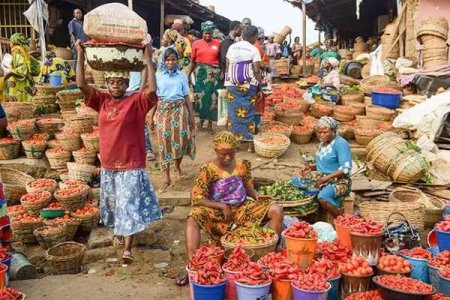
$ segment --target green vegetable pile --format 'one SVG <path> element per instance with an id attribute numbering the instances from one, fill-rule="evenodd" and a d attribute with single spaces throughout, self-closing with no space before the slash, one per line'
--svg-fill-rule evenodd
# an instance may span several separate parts
<path id="1" fill-rule="evenodd" d="M 265 186 L 260 189 L 262 194 L 276 198 L 281 201 L 294 201 L 310 197 L 300 190 L 294 185 L 290 182 L 277 182 L 269 186 Z"/>

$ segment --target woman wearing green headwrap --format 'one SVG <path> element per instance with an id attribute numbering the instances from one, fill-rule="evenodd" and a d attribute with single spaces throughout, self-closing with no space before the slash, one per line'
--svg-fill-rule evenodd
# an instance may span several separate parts
<path id="1" fill-rule="evenodd" d="M 5 77 L 5 80 L 7 80 L 9 88 L 9 93 L 10 101 L 27 102 L 31 101 L 34 83 L 33 76 L 37 76 L 39 73 L 39 63 L 37 63 L 37 75 L 36 72 L 36 60 L 29 55 L 25 49 L 29 44 L 29 40 L 20 33 L 16 33 L 11 36 L 10 40 L 12 44 L 11 55 L 12 53 L 11 70 Z"/>
<path id="2" fill-rule="evenodd" d="M 202 129 L 205 120 L 208 120 L 208 131 L 213 135 L 212 122 L 217 119 L 217 105 L 218 97 L 217 90 L 221 87 L 220 82 L 220 41 L 212 38 L 213 31 L 216 27 L 213 22 L 208 21 L 201 24 L 201 28 L 203 35 L 203 39 L 195 41 L 192 46 L 191 59 L 191 65 L 188 78 L 191 78 L 191 74 L 195 71 L 195 77 L 196 79 L 194 89 L 197 101 L 196 102 L 195 109 L 199 114 L 200 122 L 197 128 Z"/>

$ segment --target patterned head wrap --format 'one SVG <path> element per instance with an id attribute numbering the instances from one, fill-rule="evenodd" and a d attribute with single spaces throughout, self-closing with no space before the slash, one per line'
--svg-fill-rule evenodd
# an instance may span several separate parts
<path id="1" fill-rule="evenodd" d="M 130 76 L 129 72 L 121 71 L 105 71 L 104 73 L 104 77 L 105 79 L 114 78 L 121 78 L 129 80 Z"/>
<path id="2" fill-rule="evenodd" d="M 316 130 L 318 128 L 322 128 L 324 127 L 332 129 L 333 132 L 337 132 L 338 127 L 339 125 L 337 121 L 333 118 L 328 116 L 325 116 L 320 118 L 316 126 Z"/>
<path id="3" fill-rule="evenodd" d="M 221 40 L 225 38 L 225 36 L 220 30 L 216 28 L 216 29 L 213 30 L 213 37 L 214 39 L 218 39 Z"/>
<path id="4" fill-rule="evenodd" d="M 167 29 L 164 34 L 172 44 L 175 43 L 175 42 L 178 38 L 178 32 L 174 29 Z"/>
<path id="5" fill-rule="evenodd" d="M 20 33 L 15 33 L 10 37 L 10 41 L 14 44 L 20 45 L 23 46 L 28 46 L 30 41 L 24 35 Z"/>
<path id="6" fill-rule="evenodd" d="M 214 137 L 213 141 L 214 147 L 216 150 L 227 149 L 233 149 L 237 147 L 237 140 L 236 136 L 232 133 L 227 131 L 222 131 L 218 133 Z"/>
<path id="7" fill-rule="evenodd" d="M 204 34 L 204 32 L 212 33 L 216 28 L 215 24 L 211 21 L 207 21 L 202 23 L 201 24 L 201 30 Z"/>
<path id="8" fill-rule="evenodd" d="M 333 68 L 337 68 L 339 66 L 339 62 L 336 58 L 332 57 L 327 57 L 323 59 L 321 63 L 323 67 L 327 65 L 327 64 L 331 66 Z"/>

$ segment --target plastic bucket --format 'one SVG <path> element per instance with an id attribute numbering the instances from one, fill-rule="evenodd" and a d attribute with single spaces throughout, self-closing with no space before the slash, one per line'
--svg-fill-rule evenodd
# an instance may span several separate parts
<path id="1" fill-rule="evenodd" d="M 432 266 L 428 264 L 429 276 L 430 280 L 430 284 L 437 290 L 439 290 L 439 283 L 440 281 L 438 272 L 439 268 Z"/>
<path id="2" fill-rule="evenodd" d="M 347 62 L 344 67 L 344 74 L 351 77 L 355 79 L 360 79 L 361 77 L 362 64 L 358 62 L 352 61 L 348 62 Z"/>
<path id="3" fill-rule="evenodd" d="M 19 252 L 13 252 L 15 253 L 11 253 L 11 264 L 9 274 L 10 272 L 10 279 L 11 281 L 18 280 L 24 280 L 35 279 L 36 277 L 36 268 L 30 263 L 25 255 Z"/>
<path id="4" fill-rule="evenodd" d="M 56 75 L 56 74 L 54 75 L 50 75 L 50 81 L 49 79 L 50 86 L 61 86 L 62 84 L 62 76 L 60 75 Z"/>
<path id="5" fill-rule="evenodd" d="M 186 268 L 186 272 L 187 270 L 189 280 L 190 298 L 191 300 L 195 300 L 194 296 L 193 283 L 196 279 L 197 272 L 195 271 L 190 270 L 187 266 Z"/>
<path id="6" fill-rule="evenodd" d="M 0 264 L 0 291 L 2 291 L 6 288 L 7 284 L 7 276 L 8 266 L 5 264 Z"/>
<path id="7" fill-rule="evenodd" d="M 450 250 L 450 233 L 445 232 L 437 230 L 434 231 L 436 231 L 438 247 L 440 252 L 447 250 Z"/>
<path id="8" fill-rule="evenodd" d="M 262 285 L 248 285 L 237 282 L 235 282 L 237 287 L 237 298 L 240 300 L 268 300 L 269 295 L 272 282 L 271 281 L 266 284 Z M 199 299 L 194 299 L 197 300 Z"/>
<path id="9" fill-rule="evenodd" d="M 9 283 L 10 277 L 11 259 L 12 261 L 11 255 L 10 257 L 2 261 L 0 261 L 0 263 L 6 265 L 7 267 L 6 280 L 6 284 L 8 287 Z"/>
<path id="10" fill-rule="evenodd" d="M 291 283 L 291 280 L 273 280 L 272 283 L 272 299 L 275 300 L 289 300 L 293 299 L 293 291 Z"/>
<path id="11" fill-rule="evenodd" d="M 331 279 L 330 279 L 327 281 L 331 284 L 331 288 L 328 293 L 328 297 L 327 300 L 330 300 L 341 299 L 340 296 L 340 281 L 342 276 L 339 276 L 339 277 Z"/>
<path id="12" fill-rule="evenodd" d="M 237 290 L 235 282 L 235 276 L 242 272 L 230 271 L 226 269 L 224 267 L 223 270 L 227 279 L 226 286 L 225 295 L 226 293 L 226 298 L 229 300 L 237 300 Z"/>
<path id="13" fill-rule="evenodd" d="M 350 234 L 352 246 L 352 251 L 354 256 L 362 256 L 368 261 L 371 266 L 377 265 L 379 258 L 382 241 L 382 234 L 376 235 L 367 235 L 351 232 Z"/>
<path id="14" fill-rule="evenodd" d="M 352 246 L 350 234 L 350 227 L 346 227 L 338 225 L 336 221 L 334 223 L 337 235 L 338 240 L 344 245 L 348 247 L 350 249 L 352 249 Z"/>
<path id="15" fill-rule="evenodd" d="M 437 246 L 432 246 L 434 247 L 429 247 L 427 250 L 432 256 L 433 257 L 437 256 L 439 253 L 439 247 Z"/>
<path id="16" fill-rule="evenodd" d="M 399 107 L 401 95 L 401 93 L 384 93 L 380 92 L 372 91 L 371 95 L 372 99 L 372 104 L 380 106 L 391 109 L 395 109 Z"/>
<path id="17" fill-rule="evenodd" d="M 225 299 L 225 291 L 226 281 L 216 285 L 201 285 L 194 282 L 192 282 L 193 288 L 193 292 L 194 298 L 192 299 L 199 300 L 221 300 Z"/>
<path id="18" fill-rule="evenodd" d="M 289 260 L 296 264 L 300 268 L 305 269 L 311 265 L 314 259 L 315 252 L 317 247 L 317 239 L 302 239 L 285 236 L 286 247 Z"/>
<path id="19" fill-rule="evenodd" d="M 301 289 L 297 287 L 292 283 L 293 288 L 294 292 L 294 300 L 327 300 L 328 298 L 328 294 L 331 288 L 331 283 L 328 289 L 324 291 L 309 291 Z"/>
<path id="20" fill-rule="evenodd" d="M 450 296 L 450 280 L 442 277 L 442 276 L 439 275 L 439 292 L 440 292 L 447 296 Z"/>
<path id="21" fill-rule="evenodd" d="M 439 244 L 437 244 L 437 239 L 436 232 L 433 230 L 432 230 L 428 233 L 427 238 L 427 242 L 429 247 L 435 247 Z"/>
<path id="22" fill-rule="evenodd" d="M 420 280 L 426 283 L 430 283 L 429 272 L 428 267 L 428 263 L 426 259 L 419 259 L 406 256 L 402 255 L 399 256 L 401 256 L 411 263 L 411 270 L 412 268 L 411 274 L 411 278 Z"/>
<path id="23" fill-rule="evenodd" d="M 364 292 L 370 290 L 371 284 L 371 279 L 373 275 L 363 276 L 352 276 L 344 274 L 342 274 L 342 278 L 341 293 L 343 298 L 344 298 L 350 294 L 358 292 Z"/>

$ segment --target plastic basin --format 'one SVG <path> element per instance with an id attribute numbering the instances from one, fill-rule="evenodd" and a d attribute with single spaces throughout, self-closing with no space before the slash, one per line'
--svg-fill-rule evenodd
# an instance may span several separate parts
<path id="1" fill-rule="evenodd" d="M 380 106 L 391 109 L 395 109 L 399 107 L 401 95 L 401 93 L 384 93 L 380 92 L 372 91 L 371 95 L 372 99 L 372 104 Z"/>
<path id="2" fill-rule="evenodd" d="M 63 210 L 65 209 L 44 209 L 40 210 L 40 216 L 43 218 L 47 219 L 51 219 L 64 216 L 65 211 Z"/>
<path id="3" fill-rule="evenodd" d="M 430 283 L 429 272 L 428 267 L 428 263 L 426 259 L 419 259 L 410 257 L 403 255 L 399 255 L 401 256 L 411 263 L 411 270 L 412 268 L 411 274 L 411 278 L 420 280 L 426 283 Z"/>
<path id="4" fill-rule="evenodd" d="M 382 276 L 377 276 L 373 278 L 373 280 L 374 284 L 378 287 L 377 288 L 383 299 L 396 300 L 425 300 L 430 296 L 436 293 L 436 289 L 435 291 L 434 287 L 432 292 L 427 294 L 416 294 L 398 290 L 390 288 L 378 282 L 378 279 Z"/>

